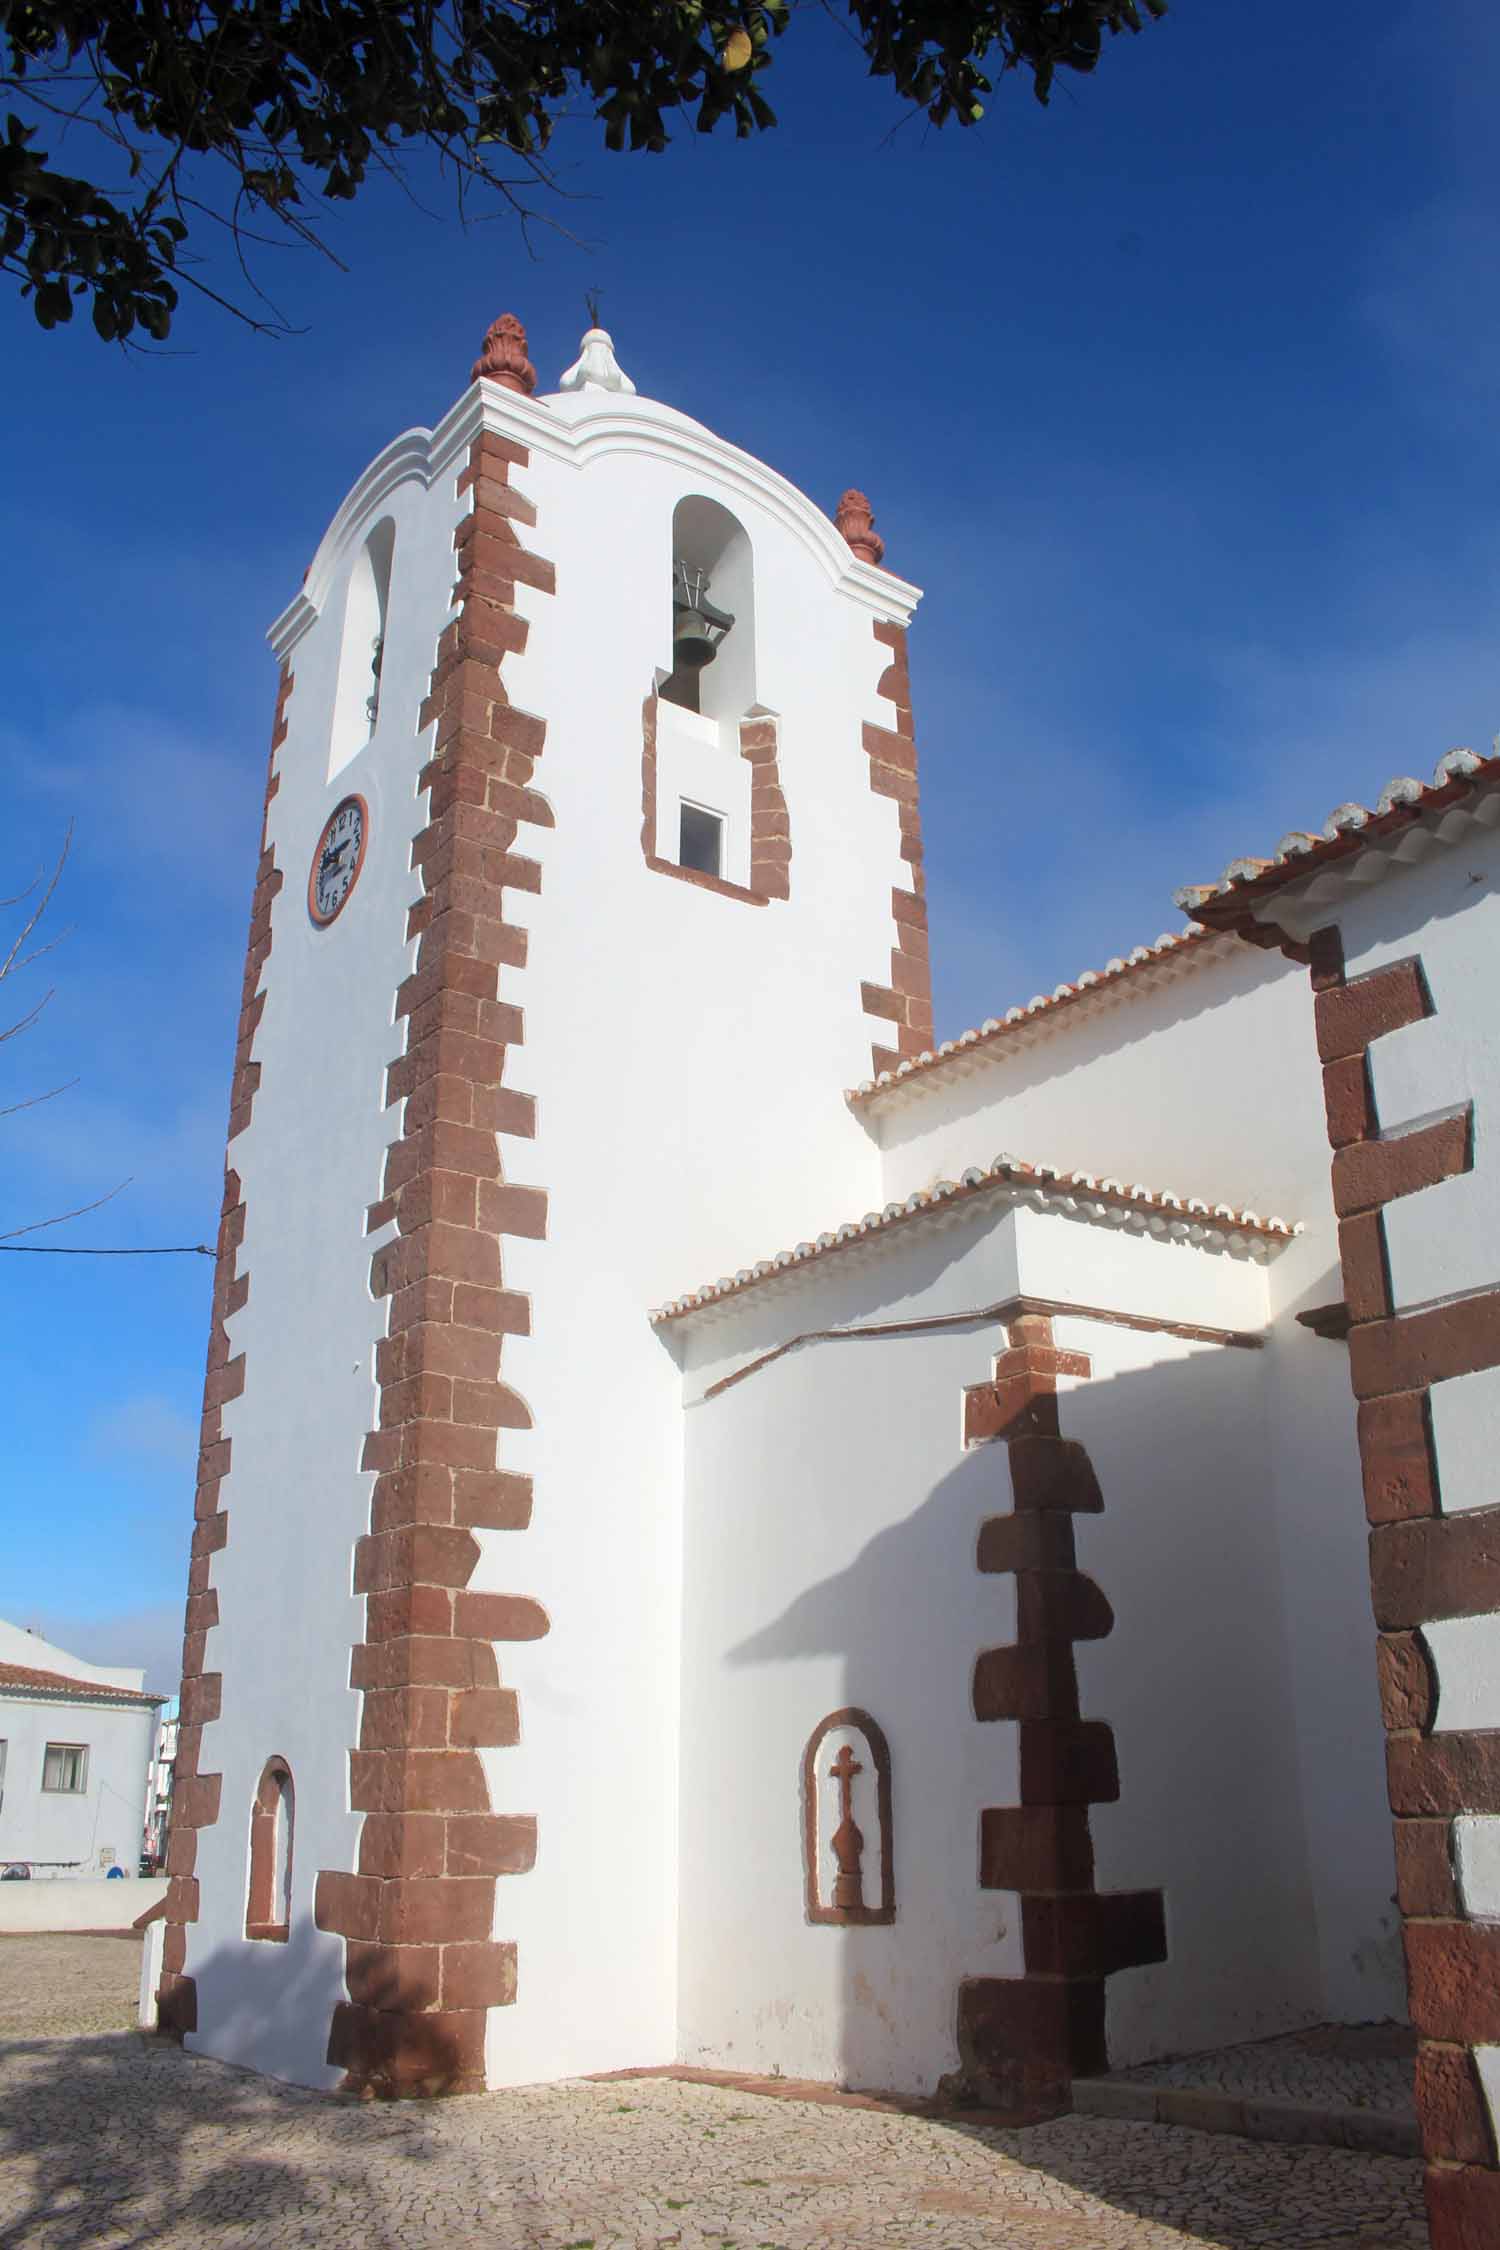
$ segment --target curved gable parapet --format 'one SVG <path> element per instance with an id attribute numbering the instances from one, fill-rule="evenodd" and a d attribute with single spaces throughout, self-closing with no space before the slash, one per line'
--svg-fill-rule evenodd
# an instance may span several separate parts
<path id="1" fill-rule="evenodd" d="M 294 644 L 322 612 L 348 553 L 366 537 L 374 513 L 399 486 L 413 480 L 429 487 L 446 457 L 438 458 L 434 446 L 435 432 L 419 426 L 402 433 L 382 450 L 357 479 L 331 520 L 318 545 L 298 593 L 270 627 L 266 637 L 279 662 L 284 659 Z"/>
<path id="2" fill-rule="evenodd" d="M 885 570 L 868 564 L 854 554 L 829 517 L 787 479 L 754 456 L 720 438 L 702 424 L 657 401 L 605 393 L 567 395 L 558 405 L 569 411 L 565 425 L 560 414 L 552 427 L 566 438 L 552 448 L 584 469 L 595 459 L 619 453 L 642 453 L 673 464 L 694 478 L 711 482 L 716 496 L 750 503 L 791 531 L 817 557 L 831 584 L 882 618 L 906 624 L 920 599 L 920 589 Z"/>
<path id="3" fill-rule="evenodd" d="M 906 624 L 921 597 L 919 588 L 856 557 L 828 516 L 778 472 L 677 410 L 650 399 L 589 391 L 531 400 L 484 380 L 472 385 L 433 429 L 415 427 L 395 438 L 363 471 L 328 524 L 298 593 L 269 629 L 268 640 L 280 661 L 321 613 L 349 550 L 360 541 L 374 512 L 401 485 L 413 479 L 428 488 L 485 428 L 580 469 L 615 454 L 643 454 L 679 467 L 690 478 L 710 481 L 716 493 L 754 506 L 792 532 L 817 559 L 832 586 L 875 616 Z"/>

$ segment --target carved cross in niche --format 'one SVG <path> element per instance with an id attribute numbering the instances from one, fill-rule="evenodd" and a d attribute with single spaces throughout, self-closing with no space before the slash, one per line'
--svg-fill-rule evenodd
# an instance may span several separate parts
<path id="1" fill-rule="evenodd" d="M 861 1910 L 863 1905 L 861 1864 L 865 1840 L 852 1815 L 852 1785 L 854 1777 L 864 1771 L 846 1740 L 829 1768 L 829 1776 L 838 1786 L 840 1805 L 840 1821 L 830 1840 L 837 1867 L 833 1897 L 834 1908 Z"/>
<path id="2" fill-rule="evenodd" d="M 811 1924 L 842 1926 L 889 1925 L 896 1917 L 892 1831 L 891 1753 L 884 1731 L 868 1711 L 848 1705 L 830 1713 L 813 1730 L 802 1752 L 800 1784 L 806 1917 Z M 867 1839 L 854 1819 L 854 1780 L 865 1775 L 859 1802 L 867 1821 L 875 1822 L 869 1838 L 870 1878 L 876 1903 L 865 1902 L 864 1863 Z M 838 1787 L 837 1808 L 819 1793 L 832 1783 Z M 833 1745 L 828 1740 L 839 1729 L 845 1738 Z M 836 1816 L 839 1825 L 831 1836 L 828 1827 Z"/>

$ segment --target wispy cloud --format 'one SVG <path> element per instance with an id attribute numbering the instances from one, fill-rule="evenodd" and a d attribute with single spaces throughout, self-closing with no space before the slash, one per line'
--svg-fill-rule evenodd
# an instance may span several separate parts
<path id="1" fill-rule="evenodd" d="M 262 778 L 250 755 L 235 756 L 146 711 L 122 703 L 99 701 L 76 705 L 28 736 L 15 726 L 0 727 L 0 753 L 22 787 L 57 804 L 60 819 L 75 816 L 80 857 L 110 860 L 133 868 L 171 866 L 175 884 L 196 892 L 224 893 L 228 876 L 237 902 L 243 871 L 253 851 L 254 811 Z"/>
<path id="2" fill-rule="evenodd" d="M 1308 651 L 1247 636 L 1200 644 L 1194 652 L 1195 693 L 1217 710 L 1213 731 L 1196 747 L 1178 746 L 1184 771 L 1175 786 L 1156 774 L 1139 786 L 1111 735 L 1107 708 L 1047 718 L 1029 691 L 998 701 L 994 730 L 1006 762 L 989 807 L 965 806 L 962 836 L 939 788 L 929 787 L 928 821 L 958 872 L 933 899 L 933 932 L 940 1035 L 947 1036 L 1182 923 L 1170 896 L 1180 884 L 1213 879 L 1232 856 L 1270 853 L 1288 829 L 1319 826 L 1342 801 L 1369 802 L 1398 773 L 1428 778 L 1440 755 L 1459 742 L 1487 751 L 1500 721 L 1491 619 L 1500 605 L 1500 583 L 1471 585 L 1463 617 L 1447 625 L 1401 626 L 1417 600 L 1398 571 L 1366 580 L 1370 628 Z"/>
<path id="3" fill-rule="evenodd" d="M 96 1414 L 89 1435 L 89 1450 L 97 1460 L 117 1465 L 122 1458 L 155 1468 L 186 1471 L 196 1458 L 198 1432 L 193 1422 L 175 1403 L 158 1393 L 145 1393 L 120 1401 Z"/>
<path id="4" fill-rule="evenodd" d="M 180 1683 L 183 1612 L 181 1601 L 167 1600 L 109 1612 L 84 1615 L 64 1607 L 41 1606 L 13 1619 L 86 1663 L 144 1668 L 146 1689 L 166 1695 L 176 1694 Z"/>

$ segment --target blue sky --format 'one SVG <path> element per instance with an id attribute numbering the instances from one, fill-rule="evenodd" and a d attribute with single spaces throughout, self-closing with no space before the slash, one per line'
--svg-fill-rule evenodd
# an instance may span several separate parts
<path id="1" fill-rule="evenodd" d="M 1465 742 L 1486 748 L 1500 723 L 1500 191 L 1492 159 L 1500 31 L 1482 0 L 1270 9 L 1181 1 L 1042 112 L 1013 80 L 977 132 L 933 134 L 867 81 L 836 24 L 812 9 L 782 44 L 771 90 L 783 127 L 757 144 L 682 139 L 661 159 L 606 156 L 571 128 L 560 139 L 566 233 L 454 223 L 440 183 L 419 182 L 430 216 L 384 185 L 329 224 L 348 269 L 267 252 L 258 274 L 303 334 L 269 343 L 189 300 L 168 355 L 122 357 L 79 326 L 44 336 L 19 302 L 0 302 L 7 435 L 0 501 L 4 891 L 17 890 L 78 824 L 53 922 L 68 938 L 27 976 L 21 1004 L 57 989 L 36 1029 L 0 1048 L 0 1106 L 76 1076 L 57 1101 L 0 1120 L 0 1229 L 67 1209 L 130 1179 L 107 1209 L 43 1239 L 128 1245 L 211 1240 L 273 672 L 262 638 L 354 475 L 390 435 L 447 407 L 494 312 L 520 312 L 545 389 L 573 356 L 590 285 L 636 382 L 773 463 L 828 507 L 851 482 L 871 493 L 892 566 L 927 589 L 912 643 L 942 1036 L 1177 924 L 1170 891 Z M 6 1401 L 0 1613 L 173 1685 L 209 1287 L 209 1261 L 0 1258 Z"/>

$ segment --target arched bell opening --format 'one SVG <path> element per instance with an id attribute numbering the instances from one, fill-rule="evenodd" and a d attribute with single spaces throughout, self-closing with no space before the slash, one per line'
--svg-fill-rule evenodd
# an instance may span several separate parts
<path id="1" fill-rule="evenodd" d="M 704 495 L 689 495 L 678 502 L 673 515 L 671 594 L 672 643 L 671 666 L 658 691 L 663 699 L 726 726 L 735 727 L 756 701 L 753 555 L 747 531 L 725 507 Z"/>
<path id="2" fill-rule="evenodd" d="M 351 568 L 346 596 L 330 752 L 329 779 L 349 763 L 375 735 L 380 718 L 382 674 L 395 538 L 395 523 L 387 517 L 373 528 Z"/>

